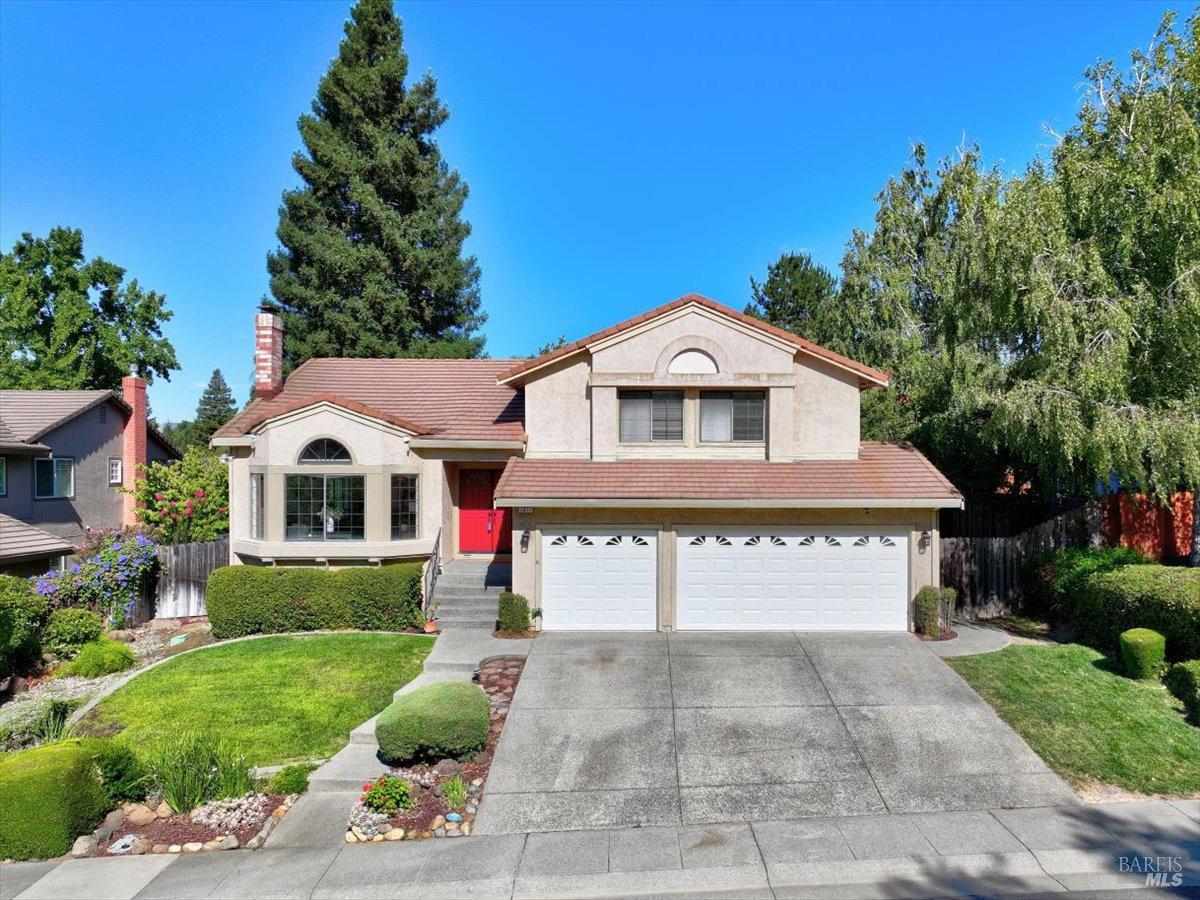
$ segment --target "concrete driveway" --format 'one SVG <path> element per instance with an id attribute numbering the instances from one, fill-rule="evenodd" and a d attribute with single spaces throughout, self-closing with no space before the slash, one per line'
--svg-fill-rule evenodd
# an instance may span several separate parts
<path id="1" fill-rule="evenodd" d="M 546 633 L 533 642 L 494 761 L 476 828 L 483 833 L 586 829 L 636 825 L 673 825 L 1050 805 L 1077 802 L 1074 794 L 968 685 L 911 634 L 844 633 L 557 633 Z"/>

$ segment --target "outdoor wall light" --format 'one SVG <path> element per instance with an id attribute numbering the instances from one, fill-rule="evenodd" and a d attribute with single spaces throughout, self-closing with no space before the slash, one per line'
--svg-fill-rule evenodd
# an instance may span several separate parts
<path id="1" fill-rule="evenodd" d="M 931 543 L 932 539 L 931 531 L 926 529 L 921 532 L 918 545 L 920 554 L 924 554 Z"/>
<path id="2" fill-rule="evenodd" d="M 521 534 L 520 541 L 520 549 L 522 553 L 526 553 L 528 550 L 530 539 L 530 529 L 524 529 Z"/>

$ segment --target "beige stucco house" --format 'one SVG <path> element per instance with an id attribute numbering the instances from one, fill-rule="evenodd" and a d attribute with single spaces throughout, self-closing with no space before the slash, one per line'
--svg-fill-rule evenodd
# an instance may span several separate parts
<path id="1" fill-rule="evenodd" d="M 698 295 L 689 295 L 544 355 L 530 360 L 309 360 L 283 381 L 280 370 L 281 329 L 276 317 L 262 313 L 257 320 L 257 400 L 213 437 L 230 459 L 232 562 L 275 565 L 381 565 L 400 560 L 511 559 L 512 588 L 529 599 L 546 629 L 908 629 L 912 597 L 922 585 L 938 583 L 938 510 L 962 505 L 961 495 L 922 455 L 910 447 L 860 441 L 860 393 L 887 384 L 887 375 Z"/>

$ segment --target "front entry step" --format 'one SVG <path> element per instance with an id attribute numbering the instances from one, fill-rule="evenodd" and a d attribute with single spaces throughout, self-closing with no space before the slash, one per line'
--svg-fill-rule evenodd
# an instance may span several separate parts
<path id="1" fill-rule="evenodd" d="M 511 587 L 511 564 L 496 563 L 489 560 L 461 559 L 443 563 L 433 594 L 438 622 L 442 627 L 494 629 L 496 624 L 499 595 Z"/>

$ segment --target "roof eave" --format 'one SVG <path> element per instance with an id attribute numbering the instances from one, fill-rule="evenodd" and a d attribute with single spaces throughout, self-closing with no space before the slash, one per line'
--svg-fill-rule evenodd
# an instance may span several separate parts
<path id="1" fill-rule="evenodd" d="M 497 495 L 495 499 L 495 506 L 510 507 L 571 508 L 576 507 L 601 508 L 724 508 L 735 509 L 758 508 L 793 509 L 819 508 L 872 509 L 880 508 L 901 509 L 962 509 L 965 503 L 961 497 L 893 498 L 608 498 L 540 497 L 510 497 Z"/>

